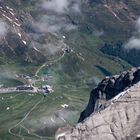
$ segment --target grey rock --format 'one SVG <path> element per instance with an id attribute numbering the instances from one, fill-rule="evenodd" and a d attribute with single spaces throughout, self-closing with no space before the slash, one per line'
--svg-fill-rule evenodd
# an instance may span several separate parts
<path id="1" fill-rule="evenodd" d="M 130 140 L 135 139 L 139 140 L 140 122 L 140 88 L 140 67 L 138 68 L 133 68 L 129 71 L 126 71 L 119 75 L 120 76 L 116 75 L 111 77 L 107 77 L 100 82 L 98 86 L 94 89 L 91 91 L 89 102 L 86 108 L 81 114 L 79 121 L 80 123 L 76 125 L 73 129 L 73 131 L 68 131 L 70 132 L 65 135 L 65 140 L 119 140 Z M 124 95 L 117 99 L 117 101 L 112 104 L 110 99 L 111 99 L 117 95 L 121 92 L 129 88 L 131 89 L 125 93 L 128 93 Z"/>
<path id="2" fill-rule="evenodd" d="M 132 98 L 128 98 L 127 94 L 125 95 L 117 102 L 112 105 L 99 113 L 100 112 L 92 114 L 91 115 L 91 116 L 87 118 L 82 122 L 84 123 L 77 124 L 78 126 L 79 127 L 75 126 L 74 131 L 71 133 L 66 133 L 64 137 L 65 137 L 65 140 L 139 140 L 140 124 L 140 93 L 140 82 L 139 82 L 137 87 L 133 88 L 130 88 L 129 93 L 129 94 L 131 97 Z M 86 131 L 82 131 L 82 129 L 85 129 L 85 125 L 87 125 Z M 136 98 L 135 100 L 133 99 Z M 77 129 L 78 127 L 78 131 Z M 80 127 L 80 131 L 79 129 Z"/>

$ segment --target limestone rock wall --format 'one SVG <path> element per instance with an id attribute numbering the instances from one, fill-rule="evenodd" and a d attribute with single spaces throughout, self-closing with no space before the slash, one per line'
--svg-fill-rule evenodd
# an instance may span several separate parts
<path id="1" fill-rule="evenodd" d="M 140 69 L 139 67 L 137 68 L 132 68 L 131 70 L 123 72 L 122 74 L 113 76 L 111 77 L 107 77 L 100 82 L 96 88 L 92 90 L 88 104 L 86 108 L 81 114 L 79 121 L 80 122 L 81 122 L 86 118 L 90 116 L 93 112 L 99 110 L 99 108 L 104 108 L 105 102 L 111 99 L 121 92 L 137 83 L 139 80 L 140 82 Z"/>

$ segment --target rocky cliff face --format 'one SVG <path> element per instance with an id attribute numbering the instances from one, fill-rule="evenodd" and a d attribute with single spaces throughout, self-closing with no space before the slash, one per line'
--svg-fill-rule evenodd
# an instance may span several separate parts
<path id="1" fill-rule="evenodd" d="M 129 71 L 125 72 L 124 72 L 120 75 L 105 78 L 104 80 L 99 83 L 99 84 L 91 93 L 90 99 L 87 108 L 82 112 L 80 117 L 79 122 L 76 126 L 72 128 L 68 131 L 64 133 L 62 137 L 57 136 L 57 139 L 64 140 L 98 140 L 120 140 L 125 139 L 130 140 L 135 139 L 139 136 L 140 125 L 138 120 L 140 119 L 140 82 L 139 84 L 140 78 L 140 68 L 134 68 Z"/>
<path id="2" fill-rule="evenodd" d="M 94 112 L 100 109 L 105 107 L 106 100 L 107 101 L 111 99 L 121 92 L 137 83 L 139 80 L 140 82 L 140 68 L 133 68 L 129 71 L 124 72 L 120 75 L 116 75 L 111 77 L 107 77 L 99 83 L 97 87 L 94 89 L 93 89 L 91 93 L 89 102 L 87 107 L 81 114 L 79 121 L 80 122 L 82 121 Z"/>

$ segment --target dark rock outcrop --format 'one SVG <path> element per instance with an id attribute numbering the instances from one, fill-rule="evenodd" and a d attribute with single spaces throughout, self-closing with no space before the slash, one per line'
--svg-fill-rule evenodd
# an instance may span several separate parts
<path id="1" fill-rule="evenodd" d="M 99 110 L 99 108 L 104 107 L 106 101 L 110 100 L 111 99 L 121 92 L 137 83 L 139 80 L 140 82 L 140 67 L 136 68 L 132 68 L 131 70 L 123 72 L 121 75 L 116 75 L 111 77 L 107 77 L 101 81 L 95 89 L 93 89 L 90 95 L 89 103 L 88 104 L 86 108 L 81 114 L 79 121 L 80 122 L 81 122 L 86 118 L 90 116 L 93 112 Z"/>

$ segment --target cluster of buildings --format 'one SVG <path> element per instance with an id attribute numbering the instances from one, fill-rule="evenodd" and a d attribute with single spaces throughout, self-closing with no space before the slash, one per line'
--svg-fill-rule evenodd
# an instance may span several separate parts
<path id="1" fill-rule="evenodd" d="M 65 53 L 70 53 L 71 51 L 72 50 L 68 47 L 66 47 L 61 50 Z"/>
<path id="2" fill-rule="evenodd" d="M 50 93 L 54 92 L 53 87 L 49 85 L 46 85 L 42 86 L 43 93 L 47 94 Z"/>
<path id="3" fill-rule="evenodd" d="M 17 86 L 16 89 L 17 90 L 22 90 L 20 91 L 29 90 L 34 90 L 34 87 L 30 85 L 19 85 L 21 86 Z"/>
<path id="4" fill-rule="evenodd" d="M 53 87 L 49 85 L 46 85 L 42 86 L 42 88 L 35 87 L 31 85 L 19 85 L 21 86 L 17 86 L 16 89 L 16 90 L 21 91 L 26 91 L 39 92 L 44 94 L 45 95 L 49 94 L 50 93 L 54 92 Z"/>

